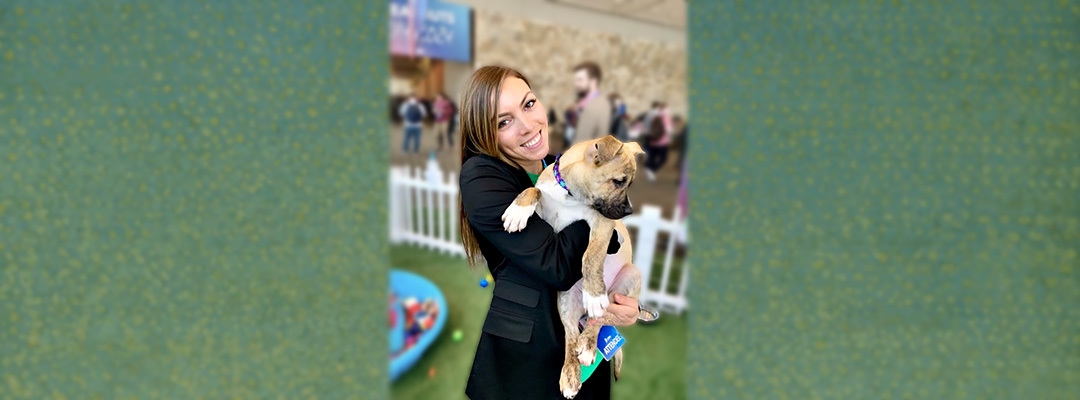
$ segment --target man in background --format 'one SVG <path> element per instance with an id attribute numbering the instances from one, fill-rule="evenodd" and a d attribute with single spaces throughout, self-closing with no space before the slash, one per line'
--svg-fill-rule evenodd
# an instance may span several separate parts
<path id="1" fill-rule="evenodd" d="M 412 151 L 414 153 L 419 153 L 419 147 L 423 121 L 426 116 L 426 111 L 423 105 L 419 102 L 414 94 L 410 94 L 406 101 L 399 107 L 399 113 L 403 119 L 404 129 L 403 152 L 409 154 L 409 145 L 410 141 L 414 141 Z"/>
<path id="2" fill-rule="evenodd" d="M 575 106 L 577 113 L 577 119 L 571 144 L 603 137 L 609 134 L 611 124 L 612 110 L 609 102 L 602 97 L 599 89 L 602 77 L 601 69 L 596 62 L 586 61 L 574 67 L 574 86 L 578 101 Z"/>

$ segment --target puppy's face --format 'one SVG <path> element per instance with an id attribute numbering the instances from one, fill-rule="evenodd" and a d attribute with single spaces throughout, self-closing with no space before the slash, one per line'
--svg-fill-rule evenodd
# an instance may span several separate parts
<path id="1" fill-rule="evenodd" d="M 593 209 L 597 210 L 603 216 L 610 219 L 620 219 L 633 213 L 632 205 L 628 197 L 628 190 L 636 176 L 637 158 L 645 153 L 637 143 L 623 143 L 611 136 L 607 136 L 589 143 L 582 163 L 582 173 L 577 176 L 579 185 L 584 189 L 584 195 Z"/>

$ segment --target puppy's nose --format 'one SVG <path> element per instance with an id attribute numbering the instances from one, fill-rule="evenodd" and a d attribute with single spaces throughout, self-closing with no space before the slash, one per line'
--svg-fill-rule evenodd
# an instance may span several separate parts
<path id="1" fill-rule="evenodd" d="M 624 204 L 622 207 L 622 211 L 625 215 L 629 215 L 633 214 L 633 209 L 632 205 L 628 204 Z"/>

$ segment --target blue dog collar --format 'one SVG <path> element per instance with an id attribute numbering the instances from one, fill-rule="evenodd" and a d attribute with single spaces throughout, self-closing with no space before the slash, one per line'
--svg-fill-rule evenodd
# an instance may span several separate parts
<path id="1" fill-rule="evenodd" d="M 565 182 L 561 176 L 559 168 L 559 162 L 561 157 L 561 153 L 557 155 L 553 165 L 553 170 L 555 178 L 558 184 L 567 191 L 567 194 L 572 197 L 572 195 L 567 187 Z"/>

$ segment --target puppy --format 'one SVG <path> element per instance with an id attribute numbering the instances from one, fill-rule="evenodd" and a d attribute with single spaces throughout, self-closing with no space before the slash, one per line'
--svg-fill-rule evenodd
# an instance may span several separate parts
<path id="1" fill-rule="evenodd" d="M 602 325 L 610 325 L 610 321 L 601 317 L 609 304 L 609 295 L 617 293 L 637 299 L 641 289 L 641 275 L 632 262 L 632 248 L 626 227 L 619 220 L 633 212 L 627 191 L 636 174 L 637 158 L 644 153 L 638 143 L 622 143 L 611 135 L 573 145 L 541 173 L 535 186 L 522 192 L 502 215 L 505 231 L 516 232 L 524 228 L 529 217 L 535 212 L 558 232 L 577 220 L 586 220 L 591 228 L 590 240 L 582 262 L 583 278 L 568 291 L 559 293 L 558 306 L 566 337 L 566 354 L 559 386 L 566 398 L 574 398 L 581 388 L 581 365 L 589 366 L 595 361 L 597 336 Z M 606 254 L 612 230 L 617 231 L 621 249 L 615 254 Z M 615 379 L 620 377 L 623 357 L 621 349 L 612 356 Z M 595 324 L 587 324 L 585 330 L 579 334 L 579 321 L 583 315 L 600 320 Z"/>

